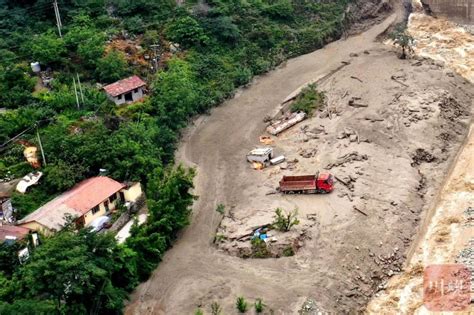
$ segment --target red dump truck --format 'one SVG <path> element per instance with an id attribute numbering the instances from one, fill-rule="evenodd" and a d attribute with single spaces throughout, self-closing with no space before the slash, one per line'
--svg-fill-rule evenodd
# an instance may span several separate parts
<path id="1" fill-rule="evenodd" d="M 334 188 L 334 181 L 333 176 L 329 173 L 325 172 L 321 172 L 315 175 L 293 176 L 283 176 L 282 180 L 279 183 L 280 191 L 283 193 L 304 193 L 308 194 L 315 193 L 327 193 L 331 192 Z"/>

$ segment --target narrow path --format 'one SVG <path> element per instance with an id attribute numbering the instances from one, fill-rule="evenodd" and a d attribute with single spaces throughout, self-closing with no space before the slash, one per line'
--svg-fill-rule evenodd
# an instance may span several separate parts
<path id="1" fill-rule="evenodd" d="M 313 268 L 297 268 L 308 264 L 298 261 L 298 256 L 282 259 L 244 260 L 218 252 L 211 244 L 219 220 L 215 209 L 218 203 L 229 205 L 236 204 L 242 195 L 241 191 L 248 188 L 239 177 L 243 170 L 238 165 L 248 149 L 253 146 L 264 128 L 263 117 L 272 113 L 281 101 L 293 91 L 310 80 L 321 76 L 340 66 L 342 61 L 348 61 L 350 53 L 379 48 L 380 44 L 375 42 L 376 37 L 386 29 L 397 17 L 393 15 L 380 24 L 357 36 L 335 42 L 318 51 L 290 60 L 282 67 L 258 78 L 250 87 L 241 91 L 232 99 L 212 111 L 212 115 L 200 117 L 189 131 L 177 154 L 179 160 L 188 165 L 197 167 L 198 174 L 195 180 L 196 194 L 200 197 L 194 206 L 192 223 L 183 233 L 173 248 L 167 252 L 162 262 L 148 281 L 140 285 L 131 297 L 131 302 L 126 310 L 126 314 L 192 314 L 199 304 L 208 305 L 214 300 L 220 301 L 225 313 L 232 313 L 235 296 L 244 293 L 249 297 L 263 297 L 271 301 L 273 309 L 288 312 L 295 309 L 295 304 L 310 291 L 318 290 L 321 300 L 331 301 L 334 297 L 322 287 L 315 288 Z"/>

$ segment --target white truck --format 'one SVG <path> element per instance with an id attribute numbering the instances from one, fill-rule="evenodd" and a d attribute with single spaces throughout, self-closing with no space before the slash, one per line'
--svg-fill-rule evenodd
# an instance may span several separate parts
<path id="1" fill-rule="evenodd" d="M 270 162 L 271 159 L 273 159 L 273 148 L 267 147 L 263 147 L 261 148 L 257 148 L 249 152 L 246 157 L 247 157 L 247 161 L 253 163 L 260 163 L 264 165 L 265 165 Z"/>

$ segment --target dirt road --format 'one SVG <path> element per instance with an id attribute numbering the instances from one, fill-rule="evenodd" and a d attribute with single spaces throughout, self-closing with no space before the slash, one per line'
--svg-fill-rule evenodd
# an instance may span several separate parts
<path id="1" fill-rule="evenodd" d="M 370 279 L 374 270 L 381 267 L 372 261 L 370 249 L 381 255 L 397 245 L 402 252 L 413 235 L 424 204 L 430 201 L 465 131 L 466 124 L 451 125 L 450 121 L 464 115 L 469 96 L 464 90 L 462 79 L 450 77 L 444 82 L 446 75 L 438 66 L 420 62 L 419 66 L 399 61 L 389 49 L 374 39 L 397 18 L 393 16 L 358 36 L 335 42 L 316 52 L 293 59 L 278 69 L 258 78 L 249 88 L 241 90 L 234 98 L 212 111 L 211 115 L 199 118 L 189 130 L 177 154 L 179 160 L 198 169 L 195 185 L 199 200 L 195 203 L 192 221 L 149 280 L 138 287 L 126 311 L 130 314 L 191 314 L 200 306 L 208 312 L 210 303 L 216 301 L 220 303 L 225 314 L 235 314 L 235 298 L 242 295 L 251 301 L 260 297 L 278 314 L 294 314 L 309 296 L 325 310 L 348 312 L 362 308 L 385 275 Z M 318 156 L 300 163 L 300 171 L 311 171 L 337 159 L 339 154 L 352 149 L 366 152 L 372 161 L 356 184 L 354 204 L 336 193 L 325 196 L 304 196 L 290 199 L 279 196 L 264 196 L 276 179 L 270 170 L 256 174 L 244 161 L 245 154 L 256 145 L 265 127 L 261 119 L 275 111 L 279 103 L 299 87 L 316 78 L 323 77 L 339 67 L 344 60 L 352 63 L 322 84 L 333 104 L 341 103 L 340 96 L 343 88 L 351 95 L 366 97 L 370 108 L 359 110 L 345 107 L 338 118 L 311 119 L 308 123 L 312 127 L 323 122 L 328 135 L 315 142 L 299 139 L 301 132 L 296 128 L 279 139 L 278 149 L 294 153 L 299 146 L 321 145 Z M 276 259 L 240 259 L 216 248 L 212 242 L 221 219 L 215 209 L 220 202 L 240 217 L 250 216 L 257 210 L 270 210 L 279 206 L 300 208 L 302 215 L 316 214 L 321 225 L 310 230 L 304 248 L 294 256 Z M 359 128 L 363 137 L 372 139 L 366 143 L 348 143 L 349 139 L 338 139 L 337 135 L 346 126 Z M 420 166 L 427 158 L 424 150 L 414 151 L 425 145 L 439 153 L 439 162 Z M 438 91 L 451 88 L 461 100 L 453 115 L 442 111 L 453 103 L 450 94 Z M 433 137 L 433 132 L 439 132 L 443 128 L 448 129 L 446 135 L 453 144 L 438 151 L 443 141 Z M 365 218 L 351 209 L 354 205 L 367 204 L 368 197 L 371 217 Z M 406 82 L 400 85 L 389 78 L 393 73 Z M 352 169 L 353 164 L 334 168 L 336 172 Z M 356 76 L 372 84 L 360 84 L 349 76 Z M 425 184 L 421 171 L 430 173 Z M 404 185 L 398 185 L 387 178 L 400 180 Z M 415 85 L 413 89 L 406 90 L 404 85 Z M 388 245 L 379 248 L 380 240 Z M 400 263 L 402 255 L 394 253 Z M 409 156 L 416 151 L 422 156 Z"/>

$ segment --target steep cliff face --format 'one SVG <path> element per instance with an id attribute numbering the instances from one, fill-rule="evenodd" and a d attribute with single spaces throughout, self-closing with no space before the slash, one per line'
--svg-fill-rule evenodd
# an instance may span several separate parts
<path id="1" fill-rule="evenodd" d="M 469 24 L 474 24 L 474 0 L 421 0 L 425 7 L 430 9 L 434 15 L 446 16 L 453 21 L 458 23 Z"/>

